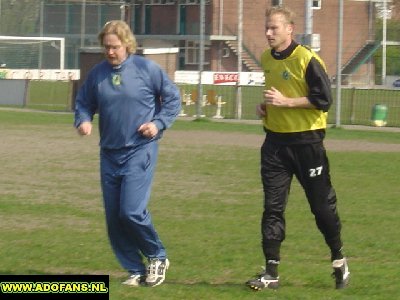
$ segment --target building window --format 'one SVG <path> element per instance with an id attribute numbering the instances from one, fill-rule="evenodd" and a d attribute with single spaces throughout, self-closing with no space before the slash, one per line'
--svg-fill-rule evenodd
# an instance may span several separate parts
<path id="1" fill-rule="evenodd" d="M 172 5 L 176 3 L 176 0 L 145 0 L 145 4 L 148 5 Z"/>
<path id="2" fill-rule="evenodd" d="M 312 9 L 321 9 L 321 4 L 322 0 L 312 0 Z"/>
<path id="3" fill-rule="evenodd" d="M 200 60 L 200 47 L 199 42 L 195 41 L 185 41 L 185 64 L 190 65 L 195 65 L 199 64 Z M 204 64 L 208 64 L 210 63 L 209 54 L 210 45 L 205 43 L 204 48 Z"/>
<path id="4" fill-rule="evenodd" d="M 282 6 L 283 4 L 283 0 L 272 0 L 272 6 Z"/>
<path id="5" fill-rule="evenodd" d="M 199 1 L 195 0 L 188 0 L 184 1 L 180 1 L 187 5 L 192 4 L 199 4 Z"/>
<path id="6" fill-rule="evenodd" d="M 179 4 L 184 5 L 198 5 L 200 4 L 200 0 L 179 0 Z M 205 4 L 208 5 L 212 4 L 211 3 L 211 1 L 209 0 L 205 0 Z"/>

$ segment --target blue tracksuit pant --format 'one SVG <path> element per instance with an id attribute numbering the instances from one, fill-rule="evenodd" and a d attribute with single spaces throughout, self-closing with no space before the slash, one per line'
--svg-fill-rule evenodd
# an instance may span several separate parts
<path id="1" fill-rule="evenodd" d="M 100 155 L 100 161 L 101 181 L 108 233 L 111 245 L 116 256 L 122 266 L 132 274 L 145 274 L 146 269 L 143 263 L 143 256 L 147 258 L 155 258 L 166 259 L 166 251 L 152 223 L 151 216 L 147 208 L 150 196 L 152 182 L 158 154 L 158 146 L 157 142 L 152 142 L 132 149 L 114 150 L 108 150 L 102 149 Z"/>

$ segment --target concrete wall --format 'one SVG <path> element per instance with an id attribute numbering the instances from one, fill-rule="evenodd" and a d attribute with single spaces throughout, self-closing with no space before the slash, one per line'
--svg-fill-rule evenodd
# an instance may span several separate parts
<path id="1" fill-rule="evenodd" d="M 0 105 L 7 105 L 24 106 L 26 103 L 27 92 L 28 84 L 28 80 L 21 80 L 15 79 L 17 80 L 0 79 Z"/>

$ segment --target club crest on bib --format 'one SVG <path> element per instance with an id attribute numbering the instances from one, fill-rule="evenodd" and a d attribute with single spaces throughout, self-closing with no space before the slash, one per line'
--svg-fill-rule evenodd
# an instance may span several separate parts
<path id="1" fill-rule="evenodd" d="M 286 70 L 282 73 L 282 77 L 284 80 L 288 80 L 290 77 L 290 73 Z"/>

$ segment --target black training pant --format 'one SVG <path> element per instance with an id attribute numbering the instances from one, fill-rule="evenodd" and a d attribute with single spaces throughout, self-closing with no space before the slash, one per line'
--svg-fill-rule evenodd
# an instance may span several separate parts
<path id="1" fill-rule="evenodd" d="M 276 144 L 266 139 L 261 149 L 261 175 L 264 192 L 264 210 L 262 218 L 262 235 L 263 249 L 267 260 L 280 260 L 279 253 L 280 244 L 285 238 L 285 220 L 284 213 L 287 202 L 293 175 L 298 179 L 304 190 L 312 212 L 315 218 L 317 227 L 323 235 L 328 245 L 331 249 L 341 249 L 341 244 L 340 235 L 341 225 L 336 206 L 336 194 L 330 180 L 329 164 L 325 149 L 322 142 L 312 144 L 286 145 L 282 145 Z"/>

